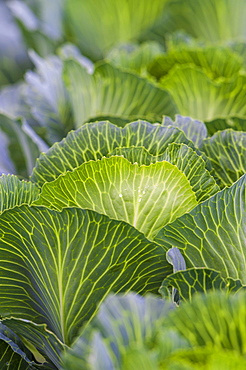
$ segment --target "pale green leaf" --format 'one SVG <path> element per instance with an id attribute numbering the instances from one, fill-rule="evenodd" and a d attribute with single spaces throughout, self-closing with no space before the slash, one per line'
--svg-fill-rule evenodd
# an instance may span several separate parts
<path id="1" fill-rule="evenodd" d="M 99 117 L 106 117 L 110 116 L 131 121 L 135 119 L 145 119 L 154 122 L 160 122 L 163 114 L 173 116 L 177 111 L 176 107 L 169 93 L 160 87 L 158 87 L 146 79 L 130 72 L 123 71 L 106 63 L 98 65 L 93 75 L 90 75 L 76 60 L 69 60 L 64 62 L 64 79 L 68 89 L 75 121 L 75 126 L 79 127 L 83 124 L 90 121 L 95 120 Z"/>
<path id="2" fill-rule="evenodd" d="M 124 220 L 146 235 L 146 237 L 152 239 L 161 228 L 197 205 L 196 197 L 189 182 L 186 177 L 176 166 L 164 161 L 155 163 L 148 166 L 135 164 L 131 164 L 127 159 L 115 156 L 96 161 L 90 161 L 83 164 L 75 170 L 57 178 L 54 182 L 44 184 L 39 199 L 33 204 L 40 205 L 59 210 L 65 207 L 78 207 L 91 209 L 99 213 L 105 214 L 112 219 Z"/>
<path id="3" fill-rule="evenodd" d="M 187 32 L 196 38 L 212 43 L 222 43 L 228 41 L 245 40 L 246 28 L 244 20 L 246 16 L 245 0 L 205 0 L 179 0 L 175 1 L 171 1 L 170 4 L 168 17 L 169 17 L 166 27 L 168 29 L 181 29 Z M 205 20 L 209 20 L 209 22 L 203 21 Z"/>
<path id="4" fill-rule="evenodd" d="M 238 72 L 243 68 L 243 62 L 241 57 L 228 48 L 215 46 L 205 47 L 189 47 L 182 45 L 182 47 L 175 48 L 168 52 L 157 57 L 151 63 L 148 68 L 149 73 L 159 79 L 169 73 L 175 65 L 193 64 L 198 67 L 199 67 L 212 79 L 230 78 L 238 74 Z"/>
<path id="5" fill-rule="evenodd" d="M 208 163 L 205 156 L 201 156 L 200 156 L 191 148 L 184 144 L 178 144 L 174 143 L 170 144 L 162 156 L 162 159 L 167 161 L 177 166 L 182 173 L 184 173 L 186 177 L 189 181 L 192 188 L 195 193 L 198 202 L 202 202 L 210 196 L 218 192 L 219 188 L 216 183 L 214 179 L 210 174 L 207 168 L 209 167 L 210 163 Z M 204 161 L 204 157 L 205 157 L 206 162 Z"/>
<path id="6" fill-rule="evenodd" d="M 192 189 L 195 193 L 197 201 L 200 202 L 206 199 L 219 191 L 219 188 L 215 181 L 206 168 L 206 164 L 201 156 L 200 156 L 191 148 L 184 144 L 180 144 L 172 143 L 174 144 L 169 144 L 164 153 L 157 156 L 152 156 L 144 147 L 119 147 L 107 156 L 118 155 L 123 156 L 132 163 L 137 163 L 140 165 L 149 165 L 152 163 L 160 162 L 164 160 L 176 165 L 180 171 L 184 174 L 190 183 Z"/>
<path id="7" fill-rule="evenodd" d="M 177 166 L 180 171 L 186 176 L 196 196 L 197 201 L 200 203 L 220 190 L 214 179 L 206 168 L 206 164 L 201 156 L 197 155 L 195 151 L 186 145 L 173 143 L 174 144 L 169 144 L 164 153 L 157 156 L 152 156 L 144 147 L 132 147 L 128 148 L 122 147 L 117 148 L 107 156 L 118 155 L 122 156 L 132 163 L 137 163 L 140 165 L 144 164 L 149 165 L 157 162 L 166 161 Z"/>
<path id="8" fill-rule="evenodd" d="M 169 74 L 161 79 L 161 86 L 170 92 L 180 114 L 190 116 L 196 119 L 207 121 L 217 118 L 238 115 L 245 116 L 246 114 L 245 98 L 246 94 L 245 79 L 245 75 L 239 75 L 228 81 L 214 81 L 208 77 L 206 73 L 194 65 L 182 66 L 176 65 Z"/>
<path id="9" fill-rule="evenodd" d="M 135 40 L 147 29 L 153 25 L 162 13 L 167 2 L 166 0 L 155 0 L 154 4 L 146 0 L 142 0 L 139 4 L 139 1 L 135 0 L 130 1 L 126 0 L 117 1 L 113 0 L 107 0 L 107 2 L 100 0 L 89 1 L 71 0 L 66 3 L 69 28 L 83 53 L 95 60 L 102 59 L 109 50 L 115 45 Z"/>
<path id="10" fill-rule="evenodd" d="M 163 47 L 159 44 L 155 42 L 146 42 L 140 45 L 134 44 L 124 44 L 114 48 L 107 54 L 106 59 L 109 63 L 119 68 L 130 70 L 142 75 L 146 75 L 147 71 L 147 66 L 155 57 L 163 52 Z"/>

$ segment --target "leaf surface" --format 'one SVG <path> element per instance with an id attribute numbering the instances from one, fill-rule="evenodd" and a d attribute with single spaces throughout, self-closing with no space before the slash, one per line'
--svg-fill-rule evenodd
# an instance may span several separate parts
<path id="1" fill-rule="evenodd" d="M 111 218 L 125 221 L 132 225 L 137 229 L 145 234 L 147 238 L 153 239 L 160 228 L 191 209 L 195 207 L 197 203 L 195 195 L 185 175 L 175 166 L 165 161 L 161 162 L 157 162 L 148 166 L 140 166 L 137 164 L 131 164 L 127 159 L 120 157 L 111 157 L 96 161 L 91 161 L 83 164 L 72 172 L 60 177 L 53 182 L 44 184 L 39 198 L 34 204 L 60 210 L 65 207 L 78 207 L 91 209 L 99 213 L 105 214 Z"/>
<path id="2" fill-rule="evenodd" d="M 137 163 L 140 165 L 149 165 L 157 162 L 166 161 L 178 167 L 178 168 L 186 177 L 190 183 L 192 189 L 195 193 L 197 201 L 200 202 L 219 191 L 219 188 L 214 179 L 210 174 L 206 167 L 206 164 L 202 156 L 198 155 L 193 149 L 184 144 L 170 143 L 164 153 L 157 156 L 152 156 L 144 147 L 119 147 L 107 156 L 117 155 L 122 156 L 132 163 Z"/>
<path id="3" fill-rule="evenodd" d="M 95 70 L 94 75 L 90 75 L 79 63 L 73 60 L 64 61 L 64 78 L 69 91 L 75 122 L 77 128 L 83 124 L 94 120 L 98 117 L 106 117 L 110 116 L 131 121 L 135 119 L 145 119 L 152 122 L 160 122 L 163 114 L 173 116 L 176 112 L 176 107 L 169 93 L 160 87 L 158 87 L 146 79 L 130 72 L 123 71 L 106 63 L 98 65 Z"/>
<path id="4" fill-rule="evenodd" d="M 246 115 L 245 100 L 245 75 L 239 75 L 228 81 L 218 81 L 216 82 L 209 78 L 206 73 L 197 67 L 191 65 L 183 66 L 176 65 L 167 76 L 162 78 L 160 82 L 163 88 L 164 88 L 170 92 L 180 114 L 190 116 L 198 120 L 209 121 L 213 119 L 222 117 L 223 118 L 234 115 L 240 115 L 244 117 Z"/>
<path id="5" fill-rule="evenodd" d="M 48 152 L 40 156 L 33 171 L 31 179 L 41 185 L 45 182 L 53 181 L 60 175 L 72 170 L 87 161 L 100 159 L 112 152 L 115 148 L 120 147 L 142 146 L 148 150 L 150 154 L 157 156 L 163 153 L 170 143 L 183 143 L 193 147 L 193 144 L 190 142 L 182 131 L 176 128 L 168 127 L 162 127 L 159 125 L 153 125 L 144 121 L 138 121 L 127 124 L 124 128 L 120 128 L 108 122 L 103 121 L 94 123 L 87 124 L 75 131 L 70 132 L 65 139 L 51 147 Z"/>
<path id="6" fill-rule="evenodd" d="M 172 274 L 165 278 L 160 289 L 160 293 L 166 298 L 170 296 L 170 292 L 169 288 L 171 287 L 178 290 L 180 298 L 184 301 L 191 301 L 195 293 L 206 293 L 211 290 L 217 290 L 219 291 L 224 290 L 228 292 L 235 292 L 241 289 L 245 289 L 245 285 L 244 288 L 240 280 L 224 279 L 222 278 L 220 273 L 214 270 L 209 269 L 205 268 L 191 268 L 184 271 L 178 271 Z"/>
<path id="7" fill-rule="evenodd" d="M 246 132 L 234 131 L 230 129 L 220 132 L 218 132 L 208 139 L 204 140 L 201 150 L 205 153 L 210 160 L 213 168 L 213 173 L 216 177 L 221 188 L 226 186 L 230 186 L 236 181 L 244 174 L 246 173 Z"/>
<path id="8" fill-rule="evenodd" d="M 153 60 L 148 68 L 149 72 L 158 79 L 168 74 L 172 69 L 176 65 L 184 66 L 186 64 L 193 64 L 203 70 L 210 78 L 214 80 L 222 78 L 230 78 L 238 74 L 243 66 L 243 60 L 235 53 L 233 53 L 231 49 L 217 46 L 203 47 L 194 47 L 181 45 L 183 46 L 174 49 L 165 54 L 158 56 Z"/>
<path id="9" fill-rule="evenodd" d="M 185 117 L 180 115 L 176 115 L 175 117 L 175 121 L 174 121 L 169 117 L 164 116 L 162 124 L 164 126 L 171 126 L 176 127 L 184 131 L 188 139 L 192 141 L 196 147 L 200 147 L 202 143 L 202 142 L 207 136 L 207 130 L 206 126 L 203 122 L 196 120 L 193 119 L 189 117 Z"/>
<path id="10" fill-rule="evenodd" d="M 184 215 L 162 229 L 156 236 L 155 241 L 169 248 L 173 246 L 179 248 L 183 253 L 188 267 L 206 267 L 220 272 L 223 278 L 229 277 L 236 280 L 241 280 L 244 285 L 246 282 L 245 276 L 246 266 L 246 232 L 245 223 L 246 219 L 245 198 L 245 194 L 246 175 L 244 175 L 229 188 L 226 188 L 194 208 L 191 212 Z"/>
<path id="11" fill-rule="evenodd" d="M 6 318 L 10 316 L 23 319 L 26 327 L 26 320 L 33 321 L 37 324 L 47 324 L 47 330 L 52 331 L 61 343 L 71 344 L 83 324 L 95 314 L 98 305 L 109 292 L 126 292 L 130 290 L 143 293 L 151 291 L 156 293 L 162 280 L 171 270 L 165 258 L 165 250 L 156 244 L 147 240 L 143 235 L 126 223 L 111 220 L 107 217 L 94 212 L 77 209 L 64 209 L 61 213 L 42 208 L 23 205 L 4 212 L 0 218 L 0 245 L 1 253 L 0 282 L 0 315 Z"/>
<path id="12" fill-rule="evenodd" d="M 7 209 L 24 204 L 30 204 L 37 199 L 39 194 L 39 190 L 37 186 L 33 183 L 24 181 L 20 181 L 16 176 L 12 175 L 2 175 L 0 178 L 0 213 Z"/>

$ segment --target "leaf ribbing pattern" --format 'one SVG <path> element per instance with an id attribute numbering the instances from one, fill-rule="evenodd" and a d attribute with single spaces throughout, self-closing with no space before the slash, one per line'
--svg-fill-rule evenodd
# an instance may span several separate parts
<path id="1" fill-rule="evenodd" d="M 195 146 L 199 148 L 201 145 L 203 140 L 206 138 L 207 134 L 207 129 L 205 124 L 201 121 L 195 120 L 189 117 L 182 116 L 180 115 L 176 115 L 175 117 L 175 121 L 174 121 L 169 117 L 164 116 L 163 119 L 162 125 L 165 126 L 169 126 L 176 127 L 180 129 L 185 132 L 187 138 L 193 142 Z"/>
<path id="2" fill-rule="evenodd" d="M 160 292 L 165 298 L 170 296 L 169 286 L 170 287 L 177 289 L 182 300 L 192 300 L 192 296 L 196 293 L 206 293 L 211 290 L 224 290 L 228 292 L 235 292 L 241 289 L 245 289 L 246 287 L 243 287 L 240 280 L 224 279 L 221 277 L 220 273 L 214 270 L 209 269 L 205 268 L 191 268 L 184 271 L 179 271 L 165 278 L 160 288 Z"/>
<path id="3" fill-rule="evenodd" d="M 189 213 L 182 216 L 162 229 L 156 236 L 155 241 L 169 248 L 173 246 L 181 249 L 186 260 L 188 267 L 205 267 L 219 271 L 224 278 L 228 277 L 241 280 L 242 284 L 246 284 L 245 272 L 246 270 L 246 213 L 245 205 L 246 195 L 246 175 L 244 175 L 232 186 L 223 190 L 204 202 L 200 204 Z"/>
<path id="4" fill-rule="evenodd" d="M 177 110 L 172 98 L 168 91 L 164 90 L 162 87 L 158 87 L 147 79 L 141 77 L 131 72 L 123 71 L 106 63 L 99 65 L 95 70 L 94 75 L 90 75 L 80 63 L 73 60 L 64 61 L 64 77 L 70 97 L 75 121 L 75 127 L 78 128 L 83 124 L 90 121 L 95 121 L 96 116 L 106 117 L 111 116 L 132 121 L 139 118 L 148 120 L 152 122 L 160 122 L 163 114 L 173 117 Z"/>
<path id="5" fill-rule="evenodd" d="M 40 197 L 34 204 L 41 205 L 58 210 L 67 207 L 79 207 L 93 210 L 99 213 L 105 214 L 112 219 L 116 219 L 126 221 L 140 231 L 144 233 L 147 238 L 152 239 L 160 229 L 162 227 L 193 208 L 197 205 L 196 197 L 189 182 L 183 173 L 175 166 L 165 161 L 155 163 L 148 166 L 135 164 L 131 164 L 127 159 L 121 157 L 114 156 L 98 161 L 90 161 L 83 164 L 75 170 L 57 178 L 54 182 L 44 184 Z"/>
<path id="6" fill-rule="evenodd" d="M 233 350 L 240 354 L 245 355 L 246 351 L 245 344 L 246 299 L 245 291 L 234 295 L 229 295 L 224 292 L 214 291 L 207 295 L 203 294 L 198 294 L 193 298 L 191 302 L 187 302 L 176 310 L 170 313 L 166 322 L 167 326 L 174 329 L 185 338 L 189 340 L 191 347 L 202 346 L 208 346 L 214 349 L 224 349 Z"/>
<path id="7" fill-rule="evenodd" d="M 181 66 L 178 65 L 173 68 L 169 74 L 161 79 L 161 86 L 170 92 L 177 106 L 178 111 L 177 112 L 183 115 L 190 116 L 196 119 L 207 121 L 220 117 L 226 117 L 232 115 L 246 116 L 245 99 L 245 76 L 239 75 L 228 81 L 214 81 L 208 77 L 204 71 L 193 65 Z"/>
<path id="8" fill-rule="evenodd" d="M 232 52 L 229 48 L 215 46 L 209 47 L 191 47 L 182 45 L 182 46 L 174 49 L 165 54 L 157 56 L 155 60 L 148 66 L 148 71 L 158 79 L 165 75 L 176 65 L 185 66 L 183 65 L 192 64 L 200 68 L 212 79 L 218 79 L 222 77 L 226 78 L 230 78 L 238 74 L 243 65 L 241 58 L 236 54 Z"/>
<path id="9" fill-rule="evenodd" d="M 37 186 L 31 182 L 21 181 L 16 176 L 12 175 L 2 175 L 0 178 L 0 213 L 7 209 L 23 204 L 30 204 L 38 198 L 39 191 Z"/>
<path id="10" fill-rule="evenodd" d="M 108 122 L 103 121 L 94 123 L 87 124 L 75 131 L 68 134 L 66 138 L 59 143 L 54 144 L 48 151 L 40 156 L 33 171 L 31 179 L 36 182 L 41 186 L 45 182 L 53 181 L 60 175 L 72 170 L 86 161 L 100 159 L 112 152 L 115 148 L 120 147 L 143 146 L 153 155 L 157 156 L 163 153 L 169 144 L 174 142 L 187 144 L 193 148 L 193 143 L 190 142 L 182 131 L 176 128 L 156 126 L 144 121 L 138 121 L 130 123 L 123 128 L 120 128 Z"/>
<path id="11" fill-rule="evenodd" d="M 140 165 L 147 165 L 165 160 L 172 164 L 177 166 L 180 171 L 183 172 L 190 183 L 193 191 L 195 192 L 196 198 L 199 203 L 216 193 L 220 190 L 214 179 L 206 168 L 206 164 L 202 156 L 198 155 L 193 149 L 184 144 L 179 144 L 173 143 L 168 145 L 168 146 L 164 153 L 157 156 L 152 156 L 144 147 L 119 147 L 107 156 L 119 155 L 117 156 L 122 156 L 132 163 L 137 163 Z"/>
<path id="12" fill-rule="evenodd" d="M 246 171 L 246 132 L 234 131 L 229 129 L 221 132 L 218 132 L 210 138 L 204 140 L 201 150 L 205 152 L 205 153 L 211 161 L 214 172 L 213 172 L 222 188 L 226 186 L 230 186 L 242 176 Z"/>
<path id="13" fill-rule="evenodd" d="M 116 292 L 133 290 L 139 292 L 157 291 L 162 280 L 171 270 L 165 259 L 165 251 L 162 247 L 150 242 L 140 233 L 129 225 L 122 222 L 111 220 L 107 217 L 94 212 L 77 209 L 64 209 L 61 213 L 38 207 L 21 206 L 3 213 L 0 219 L 0 243 L 1 253 L 0 282 L 1 286 L 0 295 L 0 314 L 5 317 L 14 316 L 34 321 L 38 324 L 46 323 L 58 338 L 66 344 L 70 344 L 83 323 L 94 315 L 98 305 L 110 291 Z"/>

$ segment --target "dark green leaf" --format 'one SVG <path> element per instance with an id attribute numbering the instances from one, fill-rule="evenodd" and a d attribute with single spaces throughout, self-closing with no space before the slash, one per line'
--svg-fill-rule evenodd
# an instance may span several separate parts
<path id="1" fill-rule="evenodd" d="M 97 310 L 97 306 L 109 292 L 126 292 L 130 290 L 143 293 L 150 291 L 156 293 L 164 277 L 170 273 L 171 269 L 165 258 L 165 249 L 152 242 L 148 241 L 143 235 L 126 223 L 112 220 L 107 217 L 94 212 L 77 209 L 65 209 L 61 212 L 56 212 L 40 207 L 32 207 L 24 205 L 4 212 L 0 218 L 1 263 L 0 270 L 0 314 L 4 317 L 16 317 L 20 319 L 12 330 L 19 335 L 25 336 L 26 326 L 31 327 L 26 333 L 35 330 L 35 326 L 29 320 L 39 324 L 47 324 L 47 334 L 50 338 L 51 330 L 58 339 L 53 338 L 52 342 L 59 340 L 63 343 L 70 345 L 78 334 L 82 324 L 91 319 Z M 52 346 L 47 346 L 43 349 L 52 353 L 57 350 Z M 36 334 L 27 338 L 30 341 L 35 340 L 39 337 Z M 22 334 L 17 332 L 17 327 L 23 330 Z M 46 328 L 38 327 L 37 332 Z M 10 327 L 10 323 L 5 324 Z"/>

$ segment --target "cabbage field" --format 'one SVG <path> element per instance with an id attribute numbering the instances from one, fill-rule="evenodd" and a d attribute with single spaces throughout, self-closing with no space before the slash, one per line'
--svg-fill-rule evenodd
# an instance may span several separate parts
<path id="1" fill-rule="evenodd" d="M 243 0 L 0 0 L 0 370 L 246 370 L 246 4 Z"/>

